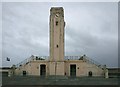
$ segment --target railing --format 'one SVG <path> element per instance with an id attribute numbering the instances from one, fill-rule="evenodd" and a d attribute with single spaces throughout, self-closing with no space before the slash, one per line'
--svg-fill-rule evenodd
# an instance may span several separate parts
<path id="1" fill-rule="evenodd" d="M 49 59 L 49 56 L 33 56 L 32 54 L 32 56 L 24 60 L 16 65 L 16 67 L 19 67 L 29 63 L 29 62 L 33 60 L 33 61 L 40 60 L 45 60 Z"/>
<path id="2" fill-rule="evenodd" d="M 32 55 L 31 57 L 24 60 L 17 64 L 16 67 L 19 67 L 29 62 L 32 58 Z"/>
<path id="3" fill-rule="evenodd" d="M 94 60 L 84 55 L 82 56 L 64 56 L 64 59 L 67 60 L 86 60 L 84 61 L 90 63 L 94 64 L 99 67 L 103 68 L 103 66 L 101 64 Z M 45 60 L 49 60 L 49 56 L 34 56 L 32 55 L 31 57 L 24 60 L 15 66 L 18 67 L 19 67 L 29 63 L 31 61 L 35 61 L 42 60 L 40 61 Z"/>
<path id="4" fill-rule="evenodd" d="M 104 66 L 98 62 L 86 56 L 84 57 L 88 60 L 86 62 L 94 64 L 99 67 L 103 68 Z"/>
<path id="5" fill-rule="evenodd" d="M 94 64 L 99 67 L 103 68 L 105 66 L 103 66 L 98 62 L 90 58 L 85 55 L 81 56 L 65 56 L 64 59 L 67 60 L 84 60 L 84 61 L 89 63 Z"/>
<path id="6" fill-rule="evenodd" d="M 49 58 L 49 56 L 34 56 L 33 60 L 36 60 L 34 61 L 39 60 L 48 60 Z"/>
<path id="7" fill-rule="evenodd" d="M 64 59 L 67 60 L 78 60 L 82 57 L 80 56 L 65 56 Z"/>

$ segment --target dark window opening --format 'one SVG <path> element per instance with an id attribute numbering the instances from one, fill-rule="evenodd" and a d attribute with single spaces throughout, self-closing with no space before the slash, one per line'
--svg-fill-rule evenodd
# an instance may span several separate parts
<path id="1" fill-rule="evenodd" d="M 26 76 L 26 71 L 23 71 L 23 76 Z"/>
<path id="2" fill-rule="evenodd" d="M 56 27 L 58 25 L 58 21 L 56 21 Z"/>
<path id="3" fill-rule="evenodd" d="M 92 77 L 92 71 L 89 71 L 88 73 L 89 77 Z"/>
<path id="4" fill-rule="evenodd" d="M 58 44 L 56 47 L 58 48 Z"/>

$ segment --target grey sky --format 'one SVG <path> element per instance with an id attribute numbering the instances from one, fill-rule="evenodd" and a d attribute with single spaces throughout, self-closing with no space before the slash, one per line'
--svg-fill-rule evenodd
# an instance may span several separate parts
<path id="1" fill-rule="evenodd" d="M 56 6 L 62 6 L 64 9 L 65 20 L 66 24 L 65 31 L 65 55 L 81 55 L 85 54 L 89 57 L 101 63 L 101 64 L 105 64 L 109 67 L 117 67 L 118 65 L 118 6 L 117 8 L 118 3 L 114 3 L 106 2 L 102 3 L 88 2 L 84 3 L 80 2 L 72 3 L 69 2 L 65 3 L 44 3 L 40 2 L 34 3 L 35 2 L 29 3 L 30 2 L 16 3 L 11 3 L 7 2 L 9 3 L 3 3 L 2 8 L 2 37 L 3 35 L 2 45 L 3 49 L 2 50 L 3 54 L 2 58 L 3 64 L 3 66 L 9 66 L 13 64 L 16 64 L 29 57 L 33 54 L 33 55 L 44 56 L 44 55 L 48 56 L 49 54 L 49 11 L 51 7 Z M 10 57 L 12 61 L 8 62 L 6 61 L 6 57 Z"/>
<path id="2" fill-rule="evenodd" d="M 2 3 L 0 3 L 0 35 L 2 36 Z M 0 54 L 2 54 L 2 37 L 0 39 Z M 0 66 L 2 66 L 2 55 L 0 55 Z"/>

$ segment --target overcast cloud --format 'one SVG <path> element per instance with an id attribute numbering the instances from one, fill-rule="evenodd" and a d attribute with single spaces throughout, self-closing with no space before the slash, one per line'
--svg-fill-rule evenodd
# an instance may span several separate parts
<path id="1" fill-rule="evenodd" d="M 34 3 L 25 2 L 21 3 L 17 2 L 19 3 L 3 3 L 2 8 L 2 38 L 3 36 L 2 44 L 3 50 L 2 48 L 3 57 L 2 55 L 3 66 L 11 66 L 12 64 L 16 64 L 29 57 L 32 55 L 44 56 L 48 56 L 49 54 L 49 17 L 50 13 L 49 12 L 51 7 L 58 6 L 62 6 L 64 9 L 65 20 L 66 24 L 65 29 L 65 55 L 69 56 L 70 55 L 82 55 L 86 54 L 90 58 L 95 60 L 102 64 L 106 64 L 109 67 L 117 67 L 118 65 L 118 3 L 112 2 L 113 3 L 107 2 L 102 3 L 88 2 L 84 3 L 80 2 L 73 3 L 66 2 L 68 3 L 44 3 L 40 2 Z M 6 61 L 6 57 L 12 58 L 11 59 L 10 63 Z"/>

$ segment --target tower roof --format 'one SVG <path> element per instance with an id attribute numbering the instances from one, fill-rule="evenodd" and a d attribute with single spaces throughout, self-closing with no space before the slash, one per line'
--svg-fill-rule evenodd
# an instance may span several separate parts
<path id="1" fill-rule="evenodd" d="M 56 14 L 56 13 L 61 14 L 64 18 L 64 11 L 63 7 L 51 7 L 50 12 L 51 15 Z"/>
<path id="2" fill-rule="evenodd" d="M 51 7 L 51 11 L 53 9 L 59 10 L 57 9 L 63 9 L 63 7 Z"/>

